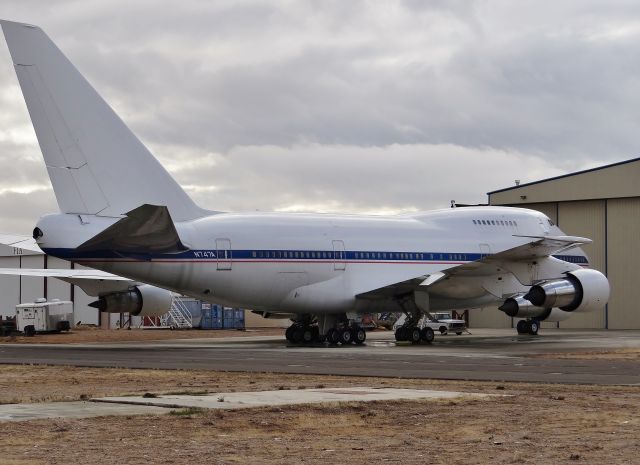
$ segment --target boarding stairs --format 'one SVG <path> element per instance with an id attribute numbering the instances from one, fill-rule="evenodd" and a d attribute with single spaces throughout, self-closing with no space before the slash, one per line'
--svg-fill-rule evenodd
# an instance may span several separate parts
<path id="1" fill-rule="evenodd" d="M 160 326 L 164 327 L 184 329 L 187 328 L 193 328 L 193 319 L 191 313 L 178 294 L 172 294 L 172 300 L 170 310 L 165 314 L 160 317 Z"/>

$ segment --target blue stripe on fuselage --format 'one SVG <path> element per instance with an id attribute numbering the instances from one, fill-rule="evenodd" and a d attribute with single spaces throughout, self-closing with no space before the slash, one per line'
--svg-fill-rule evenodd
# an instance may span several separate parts
<path id="1" fill-rule="evenodd" d="M 406 252 L 384 251 L 343 251 L 321 250 L 215 250 L 190 250 L 173 254 L 163 253 L 147 254 L 149 253 L 117 252 L 112 250 L 94 251 L 78 251 L 66 248 L 47 248 L 43 251 L 49 255 L 72 261 L 128 260 L 139 261 L 161 260 L 166 261 L 196 261 L 219 260 L 270 261 L 316 261 L 320 262 L 336 260 L 354 262 L 450 262 L 455 263 L 476 261 L 484 258 L 487 254 L 458 252 Z M 589 264 L 586 256 L 568 255 L 553 255 L 558 259 L 577 264 L 584 265 Z"/>

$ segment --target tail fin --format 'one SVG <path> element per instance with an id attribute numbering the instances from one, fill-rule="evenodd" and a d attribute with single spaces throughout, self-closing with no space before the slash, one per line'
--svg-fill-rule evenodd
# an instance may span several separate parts
<path id="1" fill-rule="evenodd" d="M 40 28 L 15 22 L 0 21 L 47 168 L 60 209 L 64 213 L 94 214 L 105 216 L 119 216 L 144 204 L 165 205 L 175 220 L 180 221 L 203 216 L 206 212 L 197 206 Z"/>

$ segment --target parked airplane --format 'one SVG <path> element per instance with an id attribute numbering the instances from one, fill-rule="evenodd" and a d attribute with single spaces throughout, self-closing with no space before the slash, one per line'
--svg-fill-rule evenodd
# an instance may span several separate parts
<path id="1" fill-rule="evenodd" d="M 432 341 L 433 330 L 420 330 L 415 324 L 425 311 L 466 309 L 496 305 L 509 316 L 524 318 L 518 332 L 537 333 L 539 321 L 560 321 L 573 313 L 601 309 L 608 301 L 609 285 L 604 274 L 588 268 L 588 259 L 579 247 L 591 240 L 566 235 L 542 213 L 526 209 L 495 207 L 466 207 L 395 216 L 259 213 L 224 213 L 205 210 L 197 206 L 44 33 L 36 26 L 3 21 L 2 26 L 61 212 L 41 217 L 34 230 L 34 238 L 45 253 L 146 284 L 120 289 L 100 289 L 99 281 L 92 281 L 99 299 L 96 304 L 103 311 L 145 314 L 162 300 L 160 293 L 174 291 L 207 301 L 253 309 L 265 317 L 287 315 L 295 321 L 286 334 L 294 343 L 325 339 L 332 343 L 363 343 L 366 333 L 349 318 L 363 311 L 403 311 L 409 316 L 396 334 L 397 340 Z"/>

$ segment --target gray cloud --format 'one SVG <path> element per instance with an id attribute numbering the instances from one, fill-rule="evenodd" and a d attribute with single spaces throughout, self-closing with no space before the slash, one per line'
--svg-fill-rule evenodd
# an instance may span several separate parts
<path id="1" fill-rule="evenodd" d="M 449 200 L 483 201 L 485 191 L 510 185 L 514 179 L 531 180 L 637 155 L 640 55 L 635 51 L 640 34 L 640 3 L 625 0 L 604 3 L 593 0 L 547 4 L 541 9 L 539 2 L 473 1 L 322 2 L 182 1 L 177 9 L 175 3 L 151 1 L 131 2 L 66 1 L 49 4 L 28 0 L 9 0 L 6 6 L 13 19 L 40 24 L 134 130 L 205 207 L 225 209 L 329 209 L 341 211 L 396 211 L 446 206 Z M 0 49 L 0 184 L 0 192 L 24 195 L 25 186 L 46 186 L 46 176 L 6 49 Z M 31 209 L 50 207 L 43 190 Z"/>

